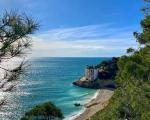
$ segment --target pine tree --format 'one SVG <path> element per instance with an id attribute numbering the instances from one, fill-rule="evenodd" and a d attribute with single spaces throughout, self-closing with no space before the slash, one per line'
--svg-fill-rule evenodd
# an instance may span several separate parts
<path id="1" fill-rule="evenodd" d="M 14 85 L 14 81 L 18 80 L 20 75 L 24 73 L 26 62 L 25 60 L 22 60 L 21 63 L 17 66 L 11 69 L 7 68 L 3 65 L 3 61 L 4 62 L 8 63 L 10 61 L 14 58 L 18 57 L 23 59 L 27 51 L 31 46 L 31 40 L 29 35 L 33 34 L 38 28 L 39 26 L 37 22 L 32 19 L 32 18 L 27 16 L 24 14 L 19 14 L 18 12 L 14 11 L 7 12 L 7 10 L 0 18 L 0 68 L 1 72 L 3 69 L 4 73 L 4 77 L 3 75 L 0 81 L 0 90 L 4 92 L 12 91 L 13 89 L 17 84 L 16 81 Z M 4 97 L 0 102 L 0 107 L 6 103 L 6 98 Z M 11 83 L 11 85 L 7 88 L 5 88 L 5 85 L 9 83 L 9 84 Z M 13 63 L 11 61 L 9 65 L 12 66 Z"/>

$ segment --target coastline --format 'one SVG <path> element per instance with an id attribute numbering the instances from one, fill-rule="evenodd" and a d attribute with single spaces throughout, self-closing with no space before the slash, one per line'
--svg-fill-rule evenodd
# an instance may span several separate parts
<path id="1" fill-rule="evenodd" d="M 84 102 L 83 107 L 80 111 L 76 112 L 75 112 L 72 114 L 68 116 L 65 116 L 67 117 L 62 120 L 73 120 L 80 116 L 81 114 L 85 112 L 86 108 L 85 105 L 87 104 L 98 96 L 99 92 L 99 90 L 98 90 L 94 93 L 95 94 L 90 97 L 92 98 L 90 98 Z"/>
<path id="2" fill-rule="evenodd" d="M 100 110 L 101 110 L 108 104 L 109 100 L 112 96 L 114 92 L 114 90 L 104 89 L 101 89 L 97 90 L 97 91 L 94 96 L 89 102 L 84 105 L 84 110 L 78 114 L 74 116 L 73 115 L 71 120 L 86 120 L 92 116 L 93 115 Z"/>

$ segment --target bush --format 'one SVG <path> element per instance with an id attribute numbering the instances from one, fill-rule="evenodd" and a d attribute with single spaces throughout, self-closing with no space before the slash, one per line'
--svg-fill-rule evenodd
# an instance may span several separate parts
<path id="1" fill-rule="evenodd" d="M 54 119 L 52 120 L 58 119 L 62 119 L 63 117 L 63 115 L 60 109 L 56 107 L 53 103 L 49 102 L 48 102 L 41 104 L 34 107 L 28 112 L 25 113 L 25 116 L 20 119 L 23 120 L 38 120 L 36 119 L 41 120 L 49 120 L 50 118 L 50 120 Z"/>

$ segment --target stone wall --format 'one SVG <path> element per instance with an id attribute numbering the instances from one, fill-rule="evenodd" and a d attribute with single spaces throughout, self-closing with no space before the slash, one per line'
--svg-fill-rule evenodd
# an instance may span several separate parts
<path id="1" fill-rule="evenodd" d="M 85 70 L 85 78 L 90 81 L 93 81 L 97 79 L 98 77 L 98 70 L 91 66 L 87 66 Z"/>

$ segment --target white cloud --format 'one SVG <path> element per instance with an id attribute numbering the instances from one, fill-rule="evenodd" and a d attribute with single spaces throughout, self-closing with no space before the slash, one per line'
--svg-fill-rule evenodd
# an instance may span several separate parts
<path id="1" fill-rule="evenodd" d="M 134 27 L 122 28 L 116 28 L 111 24 L 105 24 L 101 25 L 92 25 L 80 27 L 66 28 L 62 28 L 50 30 L 34 36 L 32 37 L 34 42 L 33 43 L 33 55 L 31 55 L 35 57 L 48 56 L 53 56 L 57 57 L 62 56 L 71 56 L 69 57 L 77 56 L 81 56 L 79 57 L 86 56 L 118 56 L 124 54 L 127 48 L 130 47 L 136 47 L 137 45 L 135 41 L 136 40 L 133 40 L 132 32 L 134 29 Z"/>

